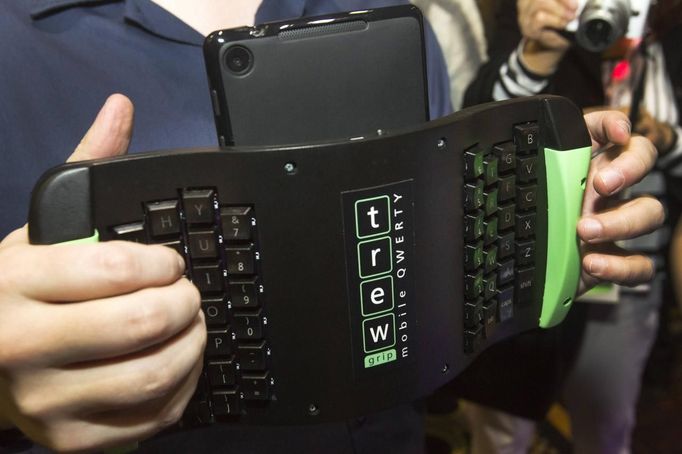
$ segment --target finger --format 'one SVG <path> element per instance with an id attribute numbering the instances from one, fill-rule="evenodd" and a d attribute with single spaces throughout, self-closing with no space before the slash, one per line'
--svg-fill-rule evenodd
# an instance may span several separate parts
<path id="1" fill-rule="evenodd" d="M 127 150 L 132 134 L 134 110 L 132 103 L 128 98 L 120 94 L 114 94 L 109 97 L 99 112 L 95 120 L 71 156 L 66 160 L 69 162 L 106 157 L 124 154 Z"/>
<path id="2" fill-rule="evenodd" d="M 28 244 L 28 228 L 26 223 L 24 226 L 11 232 L 0 242 L 0 247 L 7 247 L 20 244 Z"/>
<path id="3" fill-rule="evenodd" d="M 565 48 L 570 46 L 570 41 L 564 38 L 558 33 L 550 29 L 547 28 L 540 31 L 539 35 L 538 40 L 544 43 L 547 47 L 556 49 L 561 48 Z"/>
<path id="4" fill-rule="evenodd" d="M 97 424 L 98 432 L 114 440 L 110 446 L 119 446 L 127 442 L 146 439 L 154 434 L 175 424 L 179 421 L 194 392 L 203 367 L 203 361 L 198 361 L 188 378 L 184 380 L 179 390 L 167 399 L 158 402 L 151 406 L 134 410 L 131 418 L 131 412 L 126 410 L 97 416 L 91 419 L 91 424 Z"/>
<path id="5" fill-rule="evenodd" d="M 15 390 L 15 394 L 29 414 L 58 414 L 74 416 L 118 410 L 137 406 L 163 399 L 172 394 L 202 358 L 206 337 L 206 330 L 202 316 L 198 314 L 186 329 L 162 344 L 137 353 L 102 361 L 82 363 L 61 368 L 40 369 L 21 380 L 21 387 Z M 59 390 L 53 393 L 41 393 L 38 397 L 35 388 Z M 23 395 L 29 396 L 22 400 Z"/>
<path id="6" fill-rule="evenodd" d="M 567 18 L 571 20 L 575 17 L 576 11 L 577 13 L 578 4 L 577 0 L 559 0 L 563 7 L 571 13 L 571 17 Z"/>
<path id="7" fill-rule="evenodd" d="M 183 258 L 170 248 L 158 245 L 145 245 L 124 241 L 111 241 L 93 244 L 37 246 L 9 249 L 6 255 L 7 259 L 15 260 L 16 266 L 5 269 L 0 277 L 9 288 L 16 288 L 27 298 L 42 301 L 61 302 L 81 301 L 123 294 L 148 287 L 168 285 L 174 282 L 183 274 L 185 266 Z"/>
<path id="8" fill-rule="evenodd" d="M 588 275 L 601 281 L 606 281 L 628 286 L 633 286 L 650 281 L 653 278 L 655 270 L 653 262 L 650 258 L 642 255 L 629 255 L 623 250 L 620 255 L 595 253 L 590 253 L 584 256 L 582 261 L 583 269 Z"/>
<path id="9" fill-rule="evenodd" d="M 548 28 L 558 30 L 562 30 L 565 28 L 569 21 L 564 15 L 561 15 L 557 12 L 553 11 L 539 10 L 534 14 L 532 29 L 536 32 L 538 32 Z"/>
<path id="10" fill-rule="evenodd" d="M 593 244 L 629 239 L 652 232 L 663 224 L 665 217 L 663 206 L 657 199 L 650 197 L 640 197 L 621 204 L 615 209 L 581 218 L 578 224 L 578 234 L 582 241 Z"/>
<path id="11" fill-rule="evenodd" d="M 106 415 L 100 415 L 91 422 L 99 428 L 98 432 L 112 439 L 112 446 L 119 446 L 132 441 L 143 440 L 150 437 L 156 433 L 173 425 L 179 421 L 193 394 L 202 370 L 203 362 L 199 361 L 188 378 L 184 380 L 180 389 L 169 398 L 142 409 L 135 409 L 133 418 L 128 410 Z"/>
<path id="12" fill-rule="evenodd" d="M 596 191 L 603 196 L 609 196 L 640 181 L 651 169 L 654 165 L 657 157 L 657 151 L 653 144 L 647 139 L 641 136 L 631 137 L 627 145 L 622 148 L 615 147 L 605 152 L 605 156 L 598 156 L 597 159 L 612 159 L 610 163 L 597 171 L 592 183 Z"/>
<path id="13" fill-rule="evenodd" d="M 106 411 L 88 414 L 82 418 L 68 421 L 46 437 L 44 429 L 39 432 L 39 437 L 33 437 L 46 445 L 61 451 L 87 451 L 119 446 L 144 439 L 178 421 L 193 394 L 203 367 L 203 360 L 200 355 L 195 360 L 189 372 L 184 375 L 167 395 L 149 402 L 132 406 L 120 407 L 114 411 Z M 133 390 L 133 385 L 123 388 L 123 395 Z M 112 397 L 117 393 L 105 389 L 104 395 Z"/>
<path id="14" fill-rule="evenodd" d="M 603 111 L 592 112 L 584 116 L 585 121 L 593 141 L 593 148 L 601 147 L 609 143 L 622 144 L 626 144 L 630 136 L 631 126 L 629 119 L 625 114 L 619 111 L 611 110 Z"/>
<path id="15" fill-rule="evenodd" d="M 98 360 L 130 354 L 162 343 L 187 327 L 197 315 L 200 309 L 200 298 L 197 288 L 186 279 L 181 279 L 169 286 L 144 289 L 120 296 L 74 304 L 43 306 L 24 313 L 24 323 L 32 322 L 35 335 L 14 348 L 19 351 L 16 357 L 23 357 L 21 351 L 33 352 L 31 356 L 47 366 L 58 366 L 71 363 Z"/>

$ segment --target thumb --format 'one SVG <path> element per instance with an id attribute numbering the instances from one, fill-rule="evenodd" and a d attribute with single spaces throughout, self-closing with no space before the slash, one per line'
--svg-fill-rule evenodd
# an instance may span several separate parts
<path id="1" fill-rule="evenodd" d="M 70 162 L 122 155 L 126 152 L 132 136 L 134 109 L 132 102 L 125 96 L 120 94 L 113 94 L 107 99 L 90 128 L 67 161 Z"/>

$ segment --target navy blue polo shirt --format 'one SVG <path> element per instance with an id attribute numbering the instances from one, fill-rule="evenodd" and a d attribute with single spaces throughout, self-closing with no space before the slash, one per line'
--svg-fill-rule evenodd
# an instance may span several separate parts
<path id="1" fill-rule="evenodd" d="M 3 0 L 0 4 L 0 148 L 2 155 L 0 170 L 0 238 L 26 221 L 30 190 L 40 174 L 50 167 L 64 162 L 83 136 L 107 97 L 116 91 L 125 94 L 133 101 L 136 111 L 131 152 L 217 144 L 201 47 L 203 38 L 199 33 L 149 0 L 102 1 L 68 0 Z M 266 0 L 261 3 L 255 19 L 256 23 L 302 16 L 388 5 L 404 2 L 381 0 Z M 431 113 L 435 118 L 450 112 L 447 75 L 443 58 L 430 29 L 427 40 Z"/>
<path id="2" fill-rule="evenodd" d="M 0 5 L 0 148 L 2 159 L 0 166 L 0 238 L 26 221 L 30 191 L 39 176 L 50 167 L 64 162 L 83 136 L 107 97 L 116 92 L 126 94 L 136 107 L 134 131 L 130 152 L 217 144 L 201 47 L 203 36 L 149 0 L 96 1 L 90 0 L 1 0 Z M 245 452 L 251 453 L 314 452 L 335 453 L 368 452 L 414 453 L 422 449 L 421 418 L 412 406 L 406 405 L 380 414 L 342 423 L 300 427 L 269 428 L 216 426 L 199 430 L 158 436 L 142 445 L 140 449 L 147 452 Z M 357 0 L 264 0 L 257 11 L 255 23 L 303 16 L 391 5 L 401 1 Z M 430 107 L 433 118 L 450 112 L 447 74 L 443 58 L 432 32 L 427 30 L 427 61 L 429 72 Z"/>

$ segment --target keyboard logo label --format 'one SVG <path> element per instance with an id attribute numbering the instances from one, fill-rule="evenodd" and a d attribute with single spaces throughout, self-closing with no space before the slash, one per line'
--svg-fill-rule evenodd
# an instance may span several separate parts
<path id="1" fill-rule="evenodd" d="M 349 308 L 353 341 L 354 367 L 357 378 L 386 371 L 404 364 L 413 357 L 413 345 L 414 319 L 411 302 L 414 296 L 414 282 L 411 264 L 414 250 L 412 181 L 404 181 L 388 185 L 345 192 L 341 195 L 343 203 L 349 291 Z"/>

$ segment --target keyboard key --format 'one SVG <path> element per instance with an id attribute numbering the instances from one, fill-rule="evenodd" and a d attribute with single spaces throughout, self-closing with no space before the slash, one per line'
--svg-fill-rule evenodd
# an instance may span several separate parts
<path id="1" fill-rule="evenodd" d="M 524 124 L 516 125 L 513 131 L 514 141 L 519 152 L 529 152 L 538 148 L 538 141 L 539 127 L 537 123 L 526 123 Z"/>
<path id="2" fill-rule="evenodd" d="M 475 241 L 483 235 L 484 231 L 484 212 L 480 210 L 474 213 L 465 215 L 464 224 L 464 237 L 465 241 Z"/>
<path id="3" fill-rule="evenodd" d="M 214 327 L 224 327 L 227 323 L 227 304 L 224 297 L 211 298 L 207 297 L 202 299 L 201 303 L 205 318 L 206 324 L 209 328 Z"/>
<path id="4" fill-rule="evenodd" d="M 498 172 L 501 174 L 514 169 L 516 164 L 515 155 L 516 157 L 516 148 L 513 142 L 503 142 L 505 143 L 498 144 L 493 147 L 493 152 L 499 159 L 498 168 Z"/>
<path id="5" fill-rule="evenodd" d="M 206 369 L 209 382 L 213 387 L 230 387 L 235 385 L 236 381 L 235 370 L 235 366 L 233 362 L 228 360 L 229 361 L 212 361 L 207 364 Z"/>
<path id="6" fill-rule="evenodd" d="M 484 277 L 483 282 L 484 291 L 483 292 L 483 297 L 484 301 L 488 301 L 492 298 L 497 294 L 497 273 L 492 273 Z"/>
<path id="7" fill-rule="evenodd" d="M 149 229 L 150 235 L 155 238 L 171 236 L 179 236 L 181 231 L 180 223 L 180 219 L 177 200 L 148 203 L 145 205 L 146 217 L 146 224 Z"/>
<path id="8" fill-rule="evenodd" d="M 254 247 L 252 243 L 248 245 L 239 245 L 241 246 L 228 245 L 225 249 L 227 264 L 227 268 L 228 276 L 233 275 L 253 275 L 255 271 L 255 262 Z"/>
<path id="9" fill-rule="evenodd" d="M 515 230 L 516 236 L 518 239 L 522 239 L 530 237 L 535 235 L 536 228 L 537 214 L 534 212 L 529 212 L 525 213 L 516 213 Z"/>
<path id="10" fill-rule="evenodd" d="M 238 345 L 238 353 L 241 370 L 250 371 L 261 371 L 266 369 L 267 348 L 264 340 L 258 344 Z"/>
<path id="11" fill-rule="evenodd" d="M 509 229 L 513 227 L 515 222 L 515 206 L 513 203 L 509 203 L 498 208 L 498 231 L 503 231 Z"/>
<path id="12" fill-rule="evenodd" d="M 488 155 L 484 160 L 484 181 L 486 186 L 489 186 L 497 182 L 498 178 L 498 163 L 499 159 L 494 155 Z"/>
<path id="13" fill-rule="evenodd" d="M 498 188 L 490 188 L 488 191 L 484 192 L 484 212 L 486 216 L 490 216 L 496 213 L 498 204 Z"/>
<path id="14" fill-rule="evenodd" d="M 464 190 L 464 207 L 466 211 L 471 211 L 475 210 L 479 208 L 483 205 L 484 201 L 484 185 L 483 181 L 479 180 L 477 182 L 471 183 L 466 184 Z"/>
<path id="15" fill-rule="evenodd" d="M 465 328 L 475 328 L 479 324 L 482 319 L 482 314 L 483 298 L 478 298 L 473 302 L 465 302 L 464 307 L 464 324 Z"/>
<path id="16" fill-rule="evenodd" d="M 252 214 L 253 211 L 251 207 L 221 207 L 220 213 L 223 235 L 226 241 L 242 241 L 251 240 L 253 235 Z"/>
<path id="17" fill-rule="evenodd" d="M 258 297 L 258 293 L 257 280 L 254 278 L 249 280 L 240 280 L 230 281 L 229 285 L 230 295 L 230 301 L 233 308 L 257 308 L 261 306 Z"/>
<path id="18" fill-rule="evenodd" d="M 483 307 L 483 334 L 485 338 L 489 338 L 493 336 L 492 335 L 498 323 L 497 312 L 498 304 L 496 300 L 489 300 Z"/>
<path id="19" fill-rule="evenodd" d="M 516 251 L 515 258 L 518 266 L 522 266 L 534 263 L 535 259 L 536 249 L 536 244 L 535 240 L 529 240 L 525 241 L 516 241 L 515 245 Z"/>
<path id="20" fill-rule="evenodd" d="M 213 412 L 217 416 L 232 416 L 240 414 L 240 399 L 236 390 L 220 390 L 212 393 L 211 400 Z"/>
<path id="21" fill-rule="evenodd" d="M 483 264 L 483 243 L 484 242 L 480 241 L 474 244 L 466 244 L 464 247 L 464 262 L 465 270 L 472 271 L 479 267 Z"/>
<path id="22" fill-rule="evenodd" d="M 465 283 L 465 298 L 469 300 L 476 300 L 483 291 L 483 271 L 481 270 L 474 274 L 466 274 L 464 279 Z"/>
<path id="23" fill-rule="evenodd" d="M 239 314 L 235 314 L 233 318 L 234 331 L 235 335 L 238 340 L 257 340 L 261 339 L 263 335 L 262 322 L 259 314 L 245 314 L 241 313 Z"/>
<path id="24" fill-rule="evenodd" d="M 185 262 L 186 261 L 184 244 L 180 241 L 172 241 L 168 242 L 160 243 L 161 245 L 169 247 L 175 250 L 179 254 L 185 258 Z"/>
<path id="25" fill-rule="evenodd" d="M 192 277 L 192 281 L 202 293 L 222 293 L 224 290 L 224 279 L 222 269 L 218 263 L 212 263 L 214 264 L 199 265 L 195 265 L 192 269 L 191 273 Z"/>
<path id="26" fill-rule="evenodd" d="M 241 382 L 241 389 L 246 400 L 269 400 L 270 397 L 269 392 L 270 385 L 269 384 L 269 372 L 265 372 L 261 374 L 255 374 L 243 375 Z"/>
<path id="27" fill-rule="evenodd" d="M 484 234 L 483 236 L 484 240 L 484 244 L 487 246 L 493 243 L 497 240 L 498 236 L 498 217 L 492 217 L 485 220 L 483 225 L 484 229 Z"/>
<path id="28" fill-rule="evenodd" d="M 499 235 L 497 240 L 498 254 L 498 259 L 503 259 L 512 256 L 515 252 L 515 247 L 514 243 L 515 239 L 515 235 L 514 231 L 513 231 Z"/>
<path id="29" fill-rule="evenodd" d="M 115 240 L 121 240 L 135 242 L 144 244 L 147 243 L 145 228 L 143 222 L 138 222 L 122 225 L 112 227 L 113 235 Z"/>
<path id="30" fill-rule="evenodd" d="M 213 224 L 215 221 L 215 211 L 214 207 L 215 191 L 212 189 L 197 189 L 195 190 L 183 190 L 182 194 L 185 217 L 188 224 Z"/>
<path id="31" fill-rule="evenodd" d="M 502 286 L 513 281 L 515 274 L 515 262 L 512 258 L 504 261 L 499 264 L 498 273 L 498 287 Z"/>
<path id="32" fill-rule="evenodd" d="M 512 318 L 514 314 L 513 304 L 514 304 L 514 286 L 509 286 L 498 290 L 498 294 L 496 298 L 498 310 L 498 321 L 503 322 Z"/>
<path id="33" fill-rule="evenodd" d="M 537 156 L 531 155 L 532 156 L 518 157 L 517 158 L 516 174 L 518 179 L 520 183 L 528 182 L 536 180 L 537 176 Z"/>
<path id="34" fill-rule="evenodd" d="M 483 174 L 484 170 L 483 157 L 484 159 L 483 151 L 477 146 L 471 148 L 464 153 L 464 175 L 465 179 L 470 180 L 477 178 Z"/>
<path id="35" fill-rule="evenodd" d="M 532 185 L 521 186 L 517 187 L 517 204 L 520 210 L 528 210 L 536 207 L 537 200 L 537 185 L 534 184 Z"/>
<path id="36" fill-rule="evenodd" d="M 480 324 L 475 328 L 470 329 L 464 331 L 464 349 L 465 353 L 473 353 L 479 349 L 482 341 L 483 328 Z"/>
<path id="37" fill-rule="evenodd" d="M 192 231 L 188 232 L 188 246 L 190 257 L 193 259 L 214 259 L 218 257 L 217 238 L 214 230 L 210 230 Z"/>
<path id="38" fill-rule="evenodd" d="M 514 198 L 516 194 L 516 176 L 514 174 L 501 177 L 499 181 L 498 198 L 498 203 L 504 202 L 510 200 Z"/>
<path id="39" fill-rule="evenodd" d="M 232 355 L 232 337 L 228 329 L 217 331 L 209 331 L 207 334 L 206 356 L 210 358 L 215 357 L 224 357 Z"/>
<path id="40" fill-rule="evenodd" d="M 207 425 L 212 423 L 213 421 L 211 414 L 210 405 L 208 400 L 191 400 L 187 405 L 183 414 L 182 421 L 182 426 L 188 426 Z"/>
<path id="41" fill-rule="evenodd" d="M 483 254 L 484 258 L 484 272 L 489 273 L 493 271 L 497 268 L 497 246 L 493 246 L 487 247 Z"/>
<path id="42" fill-rule="evenodd" d="M 532 302 L 532 293 L 534 285 L 535 275 L 535 267 L 527 267 L 529 268 L 519 269 L 517 272 L 515 283 L 515 288 L 516 300 L 521 304 L 528 304 Z"/>

